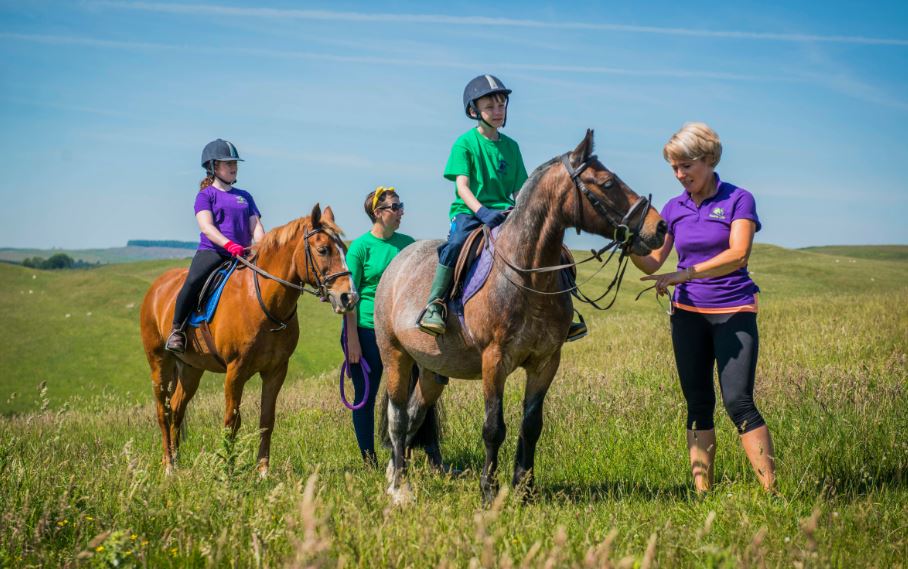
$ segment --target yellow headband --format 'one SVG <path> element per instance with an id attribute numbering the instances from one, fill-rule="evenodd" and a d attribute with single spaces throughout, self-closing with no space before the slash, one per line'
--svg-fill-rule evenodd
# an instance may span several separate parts
<path id="1" fill-rule="evenodd" d="M 373 212 L 377 206 L 380 197 L 383 193 L 388 192 L 396 192 L 395 187 L 388 187 L 380 186 L 376 188 L 373 198 L 372 203 Z"/>

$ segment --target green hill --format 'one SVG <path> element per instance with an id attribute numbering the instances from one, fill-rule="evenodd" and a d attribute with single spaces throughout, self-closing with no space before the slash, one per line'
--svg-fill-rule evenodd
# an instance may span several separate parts
<path id="1" fill-rule="evenodd" d="M 904 262 L 908 261 L 908 245 L 854 245 L 850 246 L 828 246 L 808 247 L 800 250 L 811 252 L 844 257 L 850 257 L 869 260 L 894 261 Z"/>
<path id="2" fill-rule="evenodd" d="M 0 414 L 34 409 L 38 405 L 36 385 L 46 381 L 51 405 L 58 406 L 69 398 L 107 394 L 125 403 L 147 402 L 151 395 L 147 364 L 139 337 L 138 318 L 140 305 L 150 283 L 165 270 L 177 266 L 188 266 L 188 261 L 159 261 L 109 265 L 90 270 L 42 271 L 0 263 L 0 313 L 4 314 L 0 339 Z M 306 344 L 291 358 L 290 377 L 299 377 L 323 371 L 339 364 L 338 338 L 341 320 L 323 304 L 306 295 L 299 303 L 300 318 L 310 332 L 301 342 Z M 203 381 L 202 389 L 221 390 L 221 379 Z"/>
<path id="3" fill-rule="evenodd" d="M 127 403 L 147 402 L 150 398 L 150 381 L 138 331 L 138 312 L 143 296 L 154 278 L 170 267 L 188 265 L 188 260 L 146 262 L 110 265 L 91 270 L 41 271 L 0 263 L 0 306 L 4 324 L 0 329 L 0 415 L 39 407 L 37 385 L 47 382 L 50 405 L 55 407 L 70 399 L 103 393 Z M 760 302 L 763 307 L 809 301 L 835 296 L 884 296 L 897 306 L 905 306 L 908 266 L 870 259 L 844 258 L 803 250 L 790 250 L 768 245 L 756 245 L 749 266 L 762 291 Z M 307 330 L 291 361 L 288 382 L 339 366 L 340 354 L 337 342 L 341 320 L 321 303 L 307 296 L 299 301 L 300 316 Z M 645 286 L 638 281 L 640 273 L 630 266 L 616 307 L 606 313 L 581 308 L 592 328 L 594 341 L 607 340 L 595 332 L 598 326 L 607 335 L 613 322 L 633 327 L 635 320 L 660 318 L 660 309 L 650 292 L 636 303 L 633 296 Z M 604 289 L 611 276 L 611 269 L 604 271 L 584 288 L 589 293 Z M 220 390 L 222 380 L 209 378 L 203 382 L 203 390 Z M 594 270 L 589 263 L 581 269 L 580 283 Z M 873 257 L 873 248 L 861 248 L 862 254 Z"/>

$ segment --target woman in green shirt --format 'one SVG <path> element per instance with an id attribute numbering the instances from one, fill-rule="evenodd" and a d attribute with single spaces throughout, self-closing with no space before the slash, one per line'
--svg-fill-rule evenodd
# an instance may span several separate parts
<path id="1" fill-rule="evenodd" d="M 357 308 L 346 314 L 347 346 L 347 356 L 352 372 L 352 379 L 355 390 L 355 401 L 362 401 L 366 397 L 365 405 L 353 411 L 354 430 L 364 461 L 369 464 L 377 464 L 374 441 L 374 412 L 375 400 L 383 368 L 376 340 L 373 317 L 375 293 L 383 272 L 398 253 L 415 240 L 411 237 L 397 232 L 404 212 L 404 205 L 393 187 L 379 187 L 367 195 L 363 208 L 373 224 L 370 230 L 352 242 L 346 257 L 347 264 L 355 287 L 359 294 L 360 300 Z M 364 357 L 369 367 L 369 394 L 365 393 L 365 385 L 361 363 Z"/>

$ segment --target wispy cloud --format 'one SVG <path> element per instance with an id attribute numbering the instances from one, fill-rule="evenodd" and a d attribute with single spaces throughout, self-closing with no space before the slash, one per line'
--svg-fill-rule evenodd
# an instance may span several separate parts
<path id="1" fill-rule="evenodd" d="M 0 31 L 0 39 L 59 45 L 77 45 L 100 48 L 173 51 L 182 50 L 198 53 L 224 54 L 229 53 L 236 55 L 342 63 L 412 67 L 475 69 L 475 62 L 432 59 L 417 59 L 351 55 L 342 55 L 292 50 L 280 50 L 260 48 L 226 47 L 214 47 L 207 45 L 172 44 L 111 40 L 79 36 L 9 33 Z M 695 70 L 636 69 L 604 66 L 532 64 L 500 62 L 497 67 L 509 70 L 560 73 L 600 74 L 680 79 L 709 79 L 739 81 L 798 81 L 800 77 L 790 77 Z"/>
<path id="2" fill-rule="evenodd" d="M 476 16 L 454 16 L 439 14 L 397 14 L 295 9 L 284 9 L 194 4 L 180 4 L 145 2 L 115 2 L 107 0 L 98 0 L 88 4 L 95 6 L 163 13 L 292 20 L 388 23 L 399 23 L 453 25 L 474 27 L 481 26 L 603 31 L 643 34 L 785 42 L 818 42 L 846 44 L 908 46 L 908 39 L 841 35 L 826 35 L 761 31 L 707 30 L 691 28 L 677 28 L 606 23 L 499 18 Z"/>

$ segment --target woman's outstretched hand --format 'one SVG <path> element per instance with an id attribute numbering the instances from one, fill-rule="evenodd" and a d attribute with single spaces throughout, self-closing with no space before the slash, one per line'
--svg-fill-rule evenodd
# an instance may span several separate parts
<path id="1" fill-rule="evenodd" d="M 686 270 L 684 271 L 677 271 L 669 273 L 665 273 L 656 275 L 650 275 L 641 277 L 640 281 L 655 281 L 655 286 L 657 295 L 664 295 L 668 293 L 668 287 L 690 281 L 689 274 Z"/>

